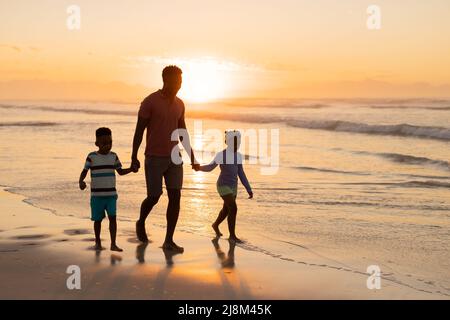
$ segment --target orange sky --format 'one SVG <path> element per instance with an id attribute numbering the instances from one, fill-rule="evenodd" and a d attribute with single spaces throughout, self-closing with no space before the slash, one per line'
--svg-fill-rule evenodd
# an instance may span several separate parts
<path id="1" fill-rule="evenodd" d="M 224 1 L 204 0 L 100 1 L 78 0 L 72 1 L 50 0 L 44 1 L 0 0 L 0 99 L 19 98 L 140 100 L 146 91 L 160 87 L 162 69 L 166 64 L 175 63 L 181 66 L 184 72 L 184 84 L 180 95 L 188 100 L 199 101 L 240 96 L 255 97 L 359 97 L 450 96 L 450 4 L 449 0 L 344 1 L 320 0 L 312 1 L 290 0 L 232 0 Z M 378 4 L 382 12 L 380 30 L 368 30 L 366 9 L 371 4 Z M 67 6 L 77 4 L 81 10 L 81 30 L 71 30 L 66 27 Z"/>

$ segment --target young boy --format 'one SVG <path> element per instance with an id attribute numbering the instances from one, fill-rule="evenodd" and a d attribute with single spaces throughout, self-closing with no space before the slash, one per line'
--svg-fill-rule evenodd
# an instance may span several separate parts
<path id="1" fill-rule="evenodd" d="M 218 238 L 222 235 L 219 229 L 219 225 L 227 217 L 228 226 L 230 235 L 228 240 L 239 243 L 243 242 L 236 236 L 235 229 L 237 210 L 236 198 L 237 194 L 238 176 L 249 195 L 249 199 L 253 198 L 253 193 L 244 171 L 242 163 L 243 156 L 238 152 L 241 136 L 239 131 L 234 130 L 225 132 L 225 141 L 228 147 L 217 154 L 211 164 L 199 166 L 198 170 L 206 172 L 210 172 L 219 165 L 221 172 L 217 181 L 217 190 L 223 201 L 223 207 L 212 226 Z"/>
<path id="2" fill-rule="evenodd" d="M 116 214 L 116 207 L 117 197 L 115 175 L 115 170 L 120 175 L 125 175 L 131 172 L 135 172 L 131 168 L 123 169 L 120 161 L 116 153 L 111 152 L 112 144 L 112 134 L 109 128 L 102 127 L 96 130 L 96 139 L 95 144 L 98 148 L 98 151 L 92 152 L 87 156 L 86 162 L 79 179 L 79 186 L 82 191 L 87 187 L 84 181 L 89 170 L 91 170 L 91 198 L 90 202 L 91 208 L 91 220 L 94 221 L 95 243 L 95 250 L 101 250 L 105 249 L 101 245 L 100 235 L 101 229 L 101 223 L 105 215 L 106 210 L 109 220 L 109 227 L 111 239 L 111 251 L 124 251 L 116 245 L 116 233 L 117 229 Z"/>

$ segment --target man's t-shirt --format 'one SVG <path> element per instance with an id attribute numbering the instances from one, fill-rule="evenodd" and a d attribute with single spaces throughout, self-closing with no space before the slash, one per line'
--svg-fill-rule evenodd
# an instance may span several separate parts
<path id="1" fill-rule="evenodd" d="M 160 89 L 146 97 L 142 102 L 139 111 L 138 116 L 149 120 L 147 127 L 145 156 L 170 156 L 173 148 L 178 145 L 178 140 L 174 141 L 171 140 L 171 136 L 174 130 L 178 129 L 179 120 L 184 116 L 185 109 L 183 101 L 176 96 L 172 103 L 162 93 Z"/>
<path id="2" fill-rule="evenodd" d="M 87 157 L 84 169 L 91 171 L 91 196 L 113 196 L 117 195 L 115 173 L 116 169 L 121 168 L 122 165 L 116 153 L 110 152 L 107 154 L 101 154 L 97 152 L 91 152 Z"/>

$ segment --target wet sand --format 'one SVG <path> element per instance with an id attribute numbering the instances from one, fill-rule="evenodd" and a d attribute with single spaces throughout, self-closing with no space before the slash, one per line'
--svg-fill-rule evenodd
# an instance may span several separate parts
<path id="1" fill-rule="evenodd" d="M 94 239 L 91 220 L 57 216 L 50 212 L 25 203 L 23 197 L 0 189 L 0 299 L 442 299 L 442 295 L 428 293 L 393 282 L 382 279 L 380 290 L 368 290 L 366 284 L 367 274 L 341 269 L 335 269 L 319 265 L 309 265 L 249 250 L 239 244 L 235 246 L 225 238 L 217 240 L 184 232 L 177 232 L 176 241 L 186 249 L 184 253 L 175 255 L 160 248 L 164 237 L 164 229 L 147 222 L 147 229 L 152 242 L 146 245 L 136 241 L 133 223 L 118 221 L 118 243 L 125 250 L 121 253 L 109 251 L 109 236 L 107 219 L 102 224 L 102 245 L 108 249 L 98 252 L 93 249 Z M 80 266 L 81 275 L 81 289 L 68 290 L 66 283 L 70 274 L 65 272 L 70 265 Z"/>

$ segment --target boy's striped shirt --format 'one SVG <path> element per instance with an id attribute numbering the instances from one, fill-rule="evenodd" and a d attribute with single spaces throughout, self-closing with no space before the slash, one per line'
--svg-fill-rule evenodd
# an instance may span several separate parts
<path id="1" fill-rule="evenodd" d="M 92 152 L 88 154 L 84 168 L 91 171 L 91 196 L 112 196 L 117 195 L 115 173 L 116 169 L 121 168 L 122 165 L 116 153 L 110 152 L 104 155 L 97 152 Z"/>

